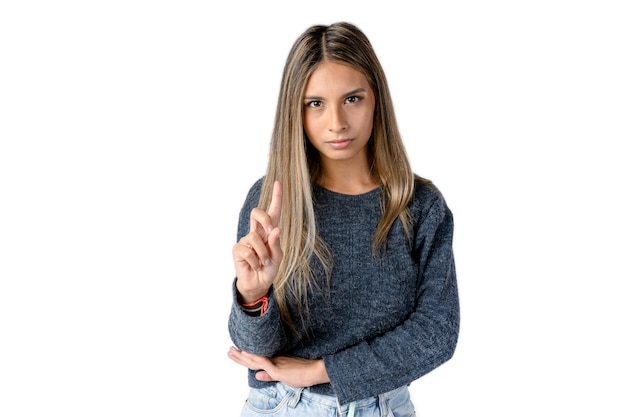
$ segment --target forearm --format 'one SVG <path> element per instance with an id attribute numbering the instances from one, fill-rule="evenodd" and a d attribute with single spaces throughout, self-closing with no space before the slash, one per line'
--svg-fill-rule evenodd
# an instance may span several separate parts
<path id="1" fill-rule="evenodd" d="M 454 308 L 446 313 L 416 312 L 405 322 L 391 331 L 377 338 L 365 341 L 333 354 L 324 357 L 327 375 L 337 395 L 345 402 L 371 395 L 380 389 L 389 390 L 401 385 L 408 384 L 433 370 L 451 358 L 455 350 L 458 337 L 459 317 Z"/>
<path id="2" fill-rule="evenodd" d="M 325 363 L 323 359 L 313 360 L 313 363 L 311 367 L 311 371 L 310 375 L 311 381 L 307 386 L 317 385 L 320 384 L 329 383 L 330 379 L 326 370 Z"/>
<path id="3" fill-rule="evenodd" d="M 237 363 L 255 372 L 255 378 L 260 381 L 272 382 L 273 381 L 280 381 L 292 387 L 309 387 L 330 382 L 325 367 L 324 361 L 320 359 L 311 360 L 287 356 L 280 356 L 273 358 L 269 358 L 233 348 L 228 351 L 228 356 Z"/>
<path id="4" fill-rule="evenodd" d="M 278 308 L 274 301 L 272 291 L 268 295 L 268 305 L 265 313 L 261 316 L 251 316 L 240 306 L 237 300 L 236 291 L 233 284 L 233 301 L 229 318 L 228 326 L 231 339 L 238 349 L 249 352 L 269 357 L 275 356 L 284 346 L 286 342 L 286 337 L 281 322 Z"/>
<path id="5" fill-rule="evenodd" d="M 454 259 L 452 252 L 452 234 L 451 219 L 443 216 L 437 224 L 442 227 L 432 227 L 437 230 L 426 241 L 420 260 L 422 271 L 416 279 L 420 284 L 415 308 L 408 318 L 380 336 L 362 342 L 324 358 L 328 375 L 337 394 L 343 401 L 350 401 L 360 397 L 371 395 L 374 389 L 391 389 L 399 385 L 410 383 L 436 368 L 451 358 L 455 351 L 458 338 L 460 321 L 460 311 Z"/>

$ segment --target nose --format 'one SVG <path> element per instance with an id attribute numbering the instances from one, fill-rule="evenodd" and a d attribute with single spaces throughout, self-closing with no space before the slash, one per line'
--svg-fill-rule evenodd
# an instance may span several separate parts
<path id="1" fill-rule="evenodd" d="M 347 120 L 344 109 L 340 106 L 331 106 L 329 113 L 329 125 L 328 127 L 330 132 L 337 133 L 341 132 L 347 129 L 348 125 Z"/>

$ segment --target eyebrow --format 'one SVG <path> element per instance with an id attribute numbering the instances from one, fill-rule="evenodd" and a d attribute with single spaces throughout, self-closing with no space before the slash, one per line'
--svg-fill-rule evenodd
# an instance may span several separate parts
<path id="1" fill-rule="evenodd" d="M 344 96 L 341 97 L 346 98 L 359 93 L 367 92 L 365 88 L 358 88 L 353 90 L 352 90 L 342 95 Z M 322 100 L 325 98 L 321 96 L 305 96 L 304 99 L 309 100 Z"/>

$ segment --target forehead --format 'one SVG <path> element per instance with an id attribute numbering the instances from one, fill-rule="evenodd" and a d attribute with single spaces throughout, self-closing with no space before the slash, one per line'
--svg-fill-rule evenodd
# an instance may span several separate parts
<path id="1" fill-rule="evenodd" d="M 328 94 L 336 93 L 341 94 L 348 91 L 360 88 L 370 90 L 368 81 L 364 74 L 360 71 L 346 64 L 326 61 L 320 64 L 311 74 L 305 86 L 305 94 L 320 94 L 324 92 Z"/>

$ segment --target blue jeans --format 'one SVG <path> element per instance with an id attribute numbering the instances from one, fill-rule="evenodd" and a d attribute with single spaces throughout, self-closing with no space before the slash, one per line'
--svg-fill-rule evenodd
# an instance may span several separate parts
<path id="1" fill-rule="evenodd" d="M 257 417 L 261 416 L 270 417 L 347 417 L 350 404 L 339 405 L 336 396 L 324 395 L 313 393 L 307 388 L 292 388 L 280 382 L 273 386 L 259 389 L 252 388 L 241 413 L 241 417 Z M 376 396 L 356 401 L 354 417 L 415 417 L 415 410 L 407 387 L 404 386 Z"/>

